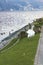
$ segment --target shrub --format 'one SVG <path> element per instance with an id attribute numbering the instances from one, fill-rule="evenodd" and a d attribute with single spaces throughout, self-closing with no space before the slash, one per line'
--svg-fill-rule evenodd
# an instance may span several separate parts
<path id="1" fill-rule="evenodd" d="M 43 24 L 43 18 L 39 18 L 41 19 L 36 19 L 36 21 L 34 21 L 34 25 L 38 25 L 42 26 Z"/>
<path id="2" fill-rule="evenodd" d="M 41 28 L 36 26 L 35 26 L 33 30 L 34 30 L 36 34 L 41 32 Z"/>
<path id="3" fill-rule="evenodd" d="M 41 19 L 36 19 L 36 21 L 34 21 L 33 25 L 34 23 L 34 29 L 35 33 L 40 33 L 41 31 L 41 27 L 43 24 L 43 18 L 39 18 Z"/>
<path id="4" fill-rule="evenodd" d="M 22 38 L 27 37 L 27 33 L 25 31 L 21 31 L 19 35 L 18 34 L 19 38 Z"/>

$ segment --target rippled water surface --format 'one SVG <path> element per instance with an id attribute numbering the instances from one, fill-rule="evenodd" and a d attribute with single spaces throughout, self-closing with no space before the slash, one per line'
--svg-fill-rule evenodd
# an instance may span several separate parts
<path id="1" fill-rule="evenodd" d="M 31 11 L 27 12 L 0 12 L 0 41 L 4 39 L 5 37 L 9 36 L 9 32 L 13 33 L 14 32 L 19 29 L 23 27 L 29 23 L 33 22 L 34 19 L 35 21 L 35 19 L 43 17 L 43 11 Z"/>

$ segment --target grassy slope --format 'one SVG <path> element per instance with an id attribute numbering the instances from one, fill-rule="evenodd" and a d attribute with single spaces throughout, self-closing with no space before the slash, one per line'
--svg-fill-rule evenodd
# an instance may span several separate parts
<path id="1" fill-rule="evenodd" d="M 24 38 L 19 41 L 19 43 L 12 48 L 7 51 L 6 51 L 2 53 L 0 53 L 0 65 L 33 65 L 36 52 L 36 49 L 38 44 L 39 34 L 37 34 L 37 35 L 29 39 L 28 38 Z"/>
<path id="2" fill-rule="evenodd" d="M 11 40 L 9 44 L 1 50 L 0 51 L 0 52 L 7 49 L 13 45 L 17 40 L 16 38 L 12 40 Z"/>

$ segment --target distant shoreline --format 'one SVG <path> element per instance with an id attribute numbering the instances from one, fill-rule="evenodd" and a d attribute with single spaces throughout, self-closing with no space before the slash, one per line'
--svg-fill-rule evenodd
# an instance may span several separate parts
<path id="1" fill-rule="evenodd" d="M 35 11 L 33 12 L 43 11 L 43 10 L 34 10 L 30 11 L 0 11 L 1 12 L 32 12 Z"/>

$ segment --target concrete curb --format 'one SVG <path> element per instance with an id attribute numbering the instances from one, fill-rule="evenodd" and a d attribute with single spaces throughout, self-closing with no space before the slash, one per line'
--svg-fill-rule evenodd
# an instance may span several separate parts
<path id="1" fill-rule="evenodd" d="M 39 57 L 40 51 L 40 47 L 42 36 L 42 32 L 43 34 L 42 29 L 43 31 L 43 25 L 42 27 L 40 37 L 38 44 L 39 42 L 38 46 L 35 58 L 34 65 L 39 65 L 37 64 L 41 62 L 38 62 L 38 60 L 40 56 Z"/>

